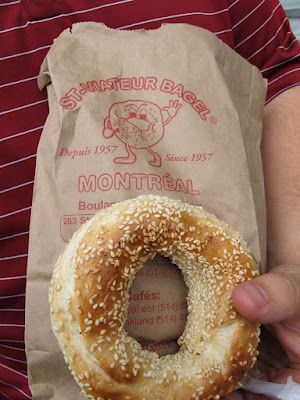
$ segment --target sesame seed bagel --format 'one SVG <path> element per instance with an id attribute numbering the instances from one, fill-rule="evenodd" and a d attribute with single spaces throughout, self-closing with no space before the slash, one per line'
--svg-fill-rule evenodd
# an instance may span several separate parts
<path id="1" fill-rule="evenodd" d="M 119 203 L 99 212 L 76 232 L 55 267 L 50 287 L 50 297 L 52 326 L 70 370 L 83 391 L 92 400 L 160 400 L 219 399 L 237 388 L 242 378 L 256 360 L 259 329 L 257 325 L 246 320 L 235 311 L 231 299 L 232 289 L 238 284 L 258 274 L 257 265 L 240 236 L 227 225 L 201 208 L 164 197 L 148 195 Z M 129 300 L 129 289 L 137 272 L 147 260 L 153 258 L 157 254 L 167 257 L 181 269 L 188 291 L 188 315 L 184 332 L 178 340 L 179 350 L 176 354 L 163 356 L 144 350 L 138 342 L 127 334 L 124 328 Z"/>

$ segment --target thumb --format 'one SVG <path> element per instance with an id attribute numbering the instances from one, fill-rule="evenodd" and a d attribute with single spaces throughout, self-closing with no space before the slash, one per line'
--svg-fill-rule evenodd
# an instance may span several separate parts
<path id="1" fill-rule="evenodd" d="M 270 272 L 243 283 L 233 289 L 232 298 L 234 305 L 240 314 L 252 321 L 259 322 L 267 324 L 276 322 L 285 321 L 300 315 L 300 265 L 283 265 L 275 268 Z"/>

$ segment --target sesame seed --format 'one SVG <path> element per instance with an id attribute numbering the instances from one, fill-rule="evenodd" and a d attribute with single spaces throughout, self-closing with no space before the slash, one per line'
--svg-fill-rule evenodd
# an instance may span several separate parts
<path id="1" fill-rule="evenodd" d="M 117 361 L 127 378 L 138 375 L 138 370 L 146 377 L 154 377 L 156 383 L 167 384 L 172 381 L 179 381 L 183 379 L 176 372 L 181 364 L 181 354 L 185 352 L 185 346 L 192 352 L 196 343 L 209 343 L 213 340 L 214 332 L 236 318 L 238 323 L 244 323 L 236 314 L 229 295 L 235 285 L 256 274 L 254 261 L 246 263 L 240 254 L 248 254 L 238 236 L 233 234 L 226 225 L 207 213 L 200 207 L 195 207 L 162 197 L 144 196 L 128 201 L 128 208 L 119 208 L 119 204 L 108 211 L 114 216 L 119 232 L 117 237 L 110 238 L 111 232 L 104 218 L 105 210 L 101 211 L 96 218 L 101 228 L 92 228 L 93 241 L 87 236 L 82 239 L 87 243 L 79 243 L 73 276 L 86 276 L 87 280 L 83 286 L 86 291 L 92 291 L 79 300 L 91 304 L 90 308 L 82 305 L 84 310 L 85 332 L 89 332 L 93 325 L 98 326 L 103 323 L 99 328 L 93 330 L 97 335 L 96 342 L 89 347 L 92 353 L 96 348 L 101 353 L 100 343 L 104 343 L 105 353 L 110 352 L 113 369 Z M 156 253 L 171 258 L 171 262 L 178 265 L 182 270 L 185 276 L 190 295 L 188 299 L 188 313 L 193 316 L 193 322 L 189 321 L 183 336 L 179 340 L 182 352 L 160 360 L 159 356 L 141 352 L 141 347 L 124 334 L 124 320 L 127 312 L 128 292 L 132 279 L 142 263 L 155 257 Z M 221 371 L 220 363 L 214 361 L 207 371 L 199 364 L 197 379 L 210 378 Z M 251 361 L 250 357 L 254 357 L 256 347 L 248 346 L 249 362 L 237 355 L 230 361 L 246 367 Z M 223 320 L 219 318 L 218 305 L 224 303 L 227 316 Z M 210 255 L 212 238 L 214 243 L 219 246 L 220 252 Z M 106 281 L 106 269 L 112 271 L 115 279 Z M 205 388 L 199 388 L 192 396 L 198 400 Z M 101 284 L 102 272 L 105 271 L 105 282 Z M 214 394 L 214 399 L 218 400 L 221 396 Z M 80 296 L 80 291 L 75 291 L 75 296 Z M 253 342 L 258 340 L 255 332 Z M 86 260 L 90 262 L 81 267 Z M 105 330 L 109 326 L 109 335 Z M 78 307 L 77 312 L 83 312 Z M 161 361 L 164 367 L 160 369 Z M 144 371 L 149 367 L 150 371 Z"/>

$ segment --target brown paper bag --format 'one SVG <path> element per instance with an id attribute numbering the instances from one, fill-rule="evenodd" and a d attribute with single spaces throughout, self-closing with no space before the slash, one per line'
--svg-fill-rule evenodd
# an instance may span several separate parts
<path id="1" fill-rule="evenodd" d="M 34 399 L 74 400 L 84 398 L 69 372 L 50 326 L 48 287 L 56 260 L 74 231 L 97 211 L 120 201 L 149 193 L 167 196 L 204 207 L 239 231 L 248 243 L 255 258 L 263 267 L 265 262 L 265 207 L 261 161 L 260 156 L 261 120 L 265 94 L 265 84 L 258 70 L 240 57 L 212 34 L 202 29 L 182 24 L 163 25 L 160 29 L 149 31 L 117 31 L 95 23 L 80 23 L 63 32 L 54 43 L 42 65 L 39 81 L 41 90 L 47 86 L 50 111 L 39 145 L 31 222 L 26 304 L 26 344 L 30 385 Z M 156 259 L 141 270 L 133 284 L 127 324 L 128 332 L 152 350 L 164 353 L 175 351 L 174 341 L 184 329 L 186 315 L 185 300 L 186 290 L 179 271 L 165 259 Z"/>

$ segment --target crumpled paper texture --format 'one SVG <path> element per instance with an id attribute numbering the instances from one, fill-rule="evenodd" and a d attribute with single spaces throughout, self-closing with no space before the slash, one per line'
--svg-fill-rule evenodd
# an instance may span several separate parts
<path id="1" fill-rule="evenodd" d="M 43 63 L 38 81 L 40 89 L 47 88 L 50 111 L 39 143 L 31 218 L 26 301 L 26 328 L 25 335 L 30 388 L 34 399 L 73 400 L 84 399 L 65 362 L 51 328 L 48 298 L 48 288 L 54 266 L 59 255 L 74 232 L 97 211 L 117 202 L 143 194 L 164 195 L 204 207 L 225 221 L 242 234 L 260 266 L 265 269 L 265 204 L 260 150 L 262 119 L 265 95 L 265 83 L 258 69 L 243 59 L 210 32 L 196 27 L 182 24 L 166 24 L 157 30 L 117 31 L 96 23 L 79 23 L 62 33 L 52 46 Z M 174 342 L 184 329 L 186 291 L 180 275 L 166 260 L 157 259 L 140 271 L 132 286 L 127 329 L 148 347 L 158 351 L 174 351 Z"/>

